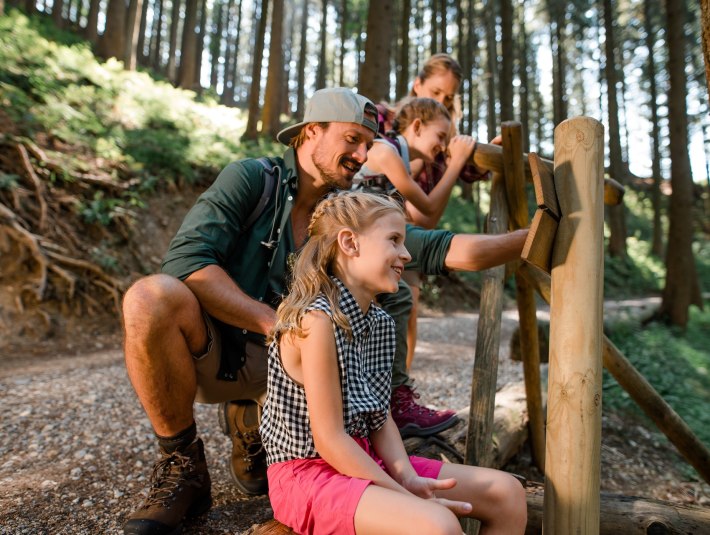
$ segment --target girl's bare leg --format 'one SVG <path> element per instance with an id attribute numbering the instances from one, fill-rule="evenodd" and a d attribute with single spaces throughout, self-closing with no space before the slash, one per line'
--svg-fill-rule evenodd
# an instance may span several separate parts
<path id="1" fill-rule="evenodd" d="M 445 507 L 435 502 L 370 484 L 363 494 L 356 509 L 354 521 L 356 535 L 412 535 L 416 534 L 437 535 L 461 535 L 462 531 L 457 517 Z"/>
<path id="2" fill-rule="evenodd" d="M 437 496 L 444 498 L 471 503 L 473 509 L 470 516 L 479 520 L 482 524 L 480 534 L 490 535 L 497 534 L 511 535 L 524 533 L 527 521 L 527 512 L 526 493 L 519 481 L 512 476 L 504 472 L 492 469 L 447 463 L 443 465 L 438 479 L 453 478 L 458 482 L 452 489 L 436 492 Z"/>

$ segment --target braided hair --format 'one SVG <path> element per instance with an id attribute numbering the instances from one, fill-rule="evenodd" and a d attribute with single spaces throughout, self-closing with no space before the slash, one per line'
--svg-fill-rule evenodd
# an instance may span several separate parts
<path id="1" fill-rule="evenodd" d="M 363 232 L 380 217 L 391 212 L 399 213 L 404 217 L 402 207 L 394 200 L 386 196 L 366 192 L 359 190 L 332 193 L 321 201 L 314 210 L 308 229 L 309 239 L 298 256 L 293 269 L 289 291 L 277 310 L 277 321 L 269 337 L 269 341 L 278 340 L 282 334 L 289 331 L 299 337 L 303 336 L 301 323 L 305 310 L 319 294 L 323 294 L 331 305 L 336 324 L 351 335 L 351 330 L 347 319 L 339 307 L 339 289 L 331 278 L 338 251 L 337 237 L 340 230 L 347 228 L 355 232 Z"/>

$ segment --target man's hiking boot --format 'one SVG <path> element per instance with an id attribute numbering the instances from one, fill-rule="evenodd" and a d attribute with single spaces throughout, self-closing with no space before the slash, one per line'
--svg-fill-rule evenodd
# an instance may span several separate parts
<path id="1" fill-rule="evenodd" d="M 403 438 L 415 436 L 420 437 L 427 437 L 440 432 L 456 424 L 458 420 L 454 410 L 445 410 L 441 411 L 430 409 L 415 402 L 421 396 L 409 385 L 400 385 L 393 390 L 391 404 L 392 416 Z"/>
<path id="2" fill-rule="evenodd" d="M 170 454 L 161 449 L 161 458 L 153 467 L 148 496 L 142 505 L 130 515 L 124 526 L 124 535 L 173 535 L 181 532 L 183 518 L 197 516 L 207 511 L 212 506 L 211 491 L 211 482 L 205 458 L 203 441 L 199 438 L 182 451 L 177 450 Z"/>
<path id="3" fill-rule="evenodd" d="M 261 418 L 261 407 L 254 401 L 233 401 L 219 405 L 219 412 L 220 426 L 224 434 L 231 438 L 233 446 L 229 466 L 233 481 L 239 490 L 246 495 L 259 495 L 268 493 L 268 483 L 266 473 L 266 453 L 263 447 L 259 431 L 259 426 Z"/>

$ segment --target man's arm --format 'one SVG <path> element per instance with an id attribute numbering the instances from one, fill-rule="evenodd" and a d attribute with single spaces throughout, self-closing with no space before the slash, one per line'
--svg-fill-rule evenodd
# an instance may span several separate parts
<path id="1" fill-rule="evenodd" d="M 222 268 L 216 265 L 209 265 L 194 272 L 185 279 L 185 283 L 195 295 L 206 312 L 221 321 L 256 333 L 267 334 L 275 323 L 276 318 L 275 311 L 267 305 L 252 298 L 244 292 Z"/>
<path id="2" fill-rule="evenodd" d="M 449 270 L 462 271 L 480 271 L 518 259 L 521 254 L 529 229 L 520 229 L 515 231 L 500 235 L 482 234 L 457 234 L 453 237 L 444 261 L 445 268 Z"/>

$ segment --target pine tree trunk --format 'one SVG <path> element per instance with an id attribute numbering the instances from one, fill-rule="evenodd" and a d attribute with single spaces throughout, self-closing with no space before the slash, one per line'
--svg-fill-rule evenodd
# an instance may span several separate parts
<path id="1" fill-rule="evenodd" d="M 500 95 L 500 118 L 501 122 L 515 120 L 513 109 L 513 66 L 514 58 L 513 35 L 513 9 L 512 0 L 502 0 L 500 4 L 501 6 L 501 34 L 502 58 L 499 89 Z"/>
<path id="2" fill-rule="evenodd" d="M 402 0 L 402 8 L 400 21 L 400 27 L 401 37 L 399 49 L 397 79 L 396 96 L 397 100 L 401 99 L 408 93 L 409 79 L 409 49 L 410 45 L 409 38 L 409 23 L 411 15 L 411 0 Z"/>
<path id="3" fill-rule="evenodd" d="M 308 0 L 303 0 L 301 12 L 300 33 L 299 52 L 297 74 L 297 95 L 296 118 L 300 121 L 303 116 L 305 105 L 305 73 L 306 59 L 308 44 L 307 40 L 308 18 Z"/>
<path id="4" fill-rule="evenodd" d="M 431 21 L 430 22 L 431 27 L 431 31 L 430 54 L 433 55 L 440 52 L 439 45 L 439 36 L 438 38 L 439 26 L 438 21 L 439 15 L 438 11 L 439 7 L 438 0 L 430 0 Z"/>
<path id="5" fill-rule="evenodd" d="M 326 87 L 327 63 L 326 53 L 327 35 L 326 29 L 327 27 L 327 12 L 328 0 L 322 0 L 321 25 L 321 29 L 319 41 L 320 43 L 320 49 L 315 89 L 320 89 Z"/>
<path id="6" fill-rule="evenodd" d="M 125 51 L 125 42 L 126 6 L 124 0 L 109 0 L 106 15 L 106 25 L 104 33 L 100 41 L 99 50 L 99 55 L 106 59 L 113 57 L 122 59 Z"/>
<path id="7" fill-rule="evenodd" d="M 623 184 L 626 183 L 626 175 L 622 157 L 620 137 L 619 112 L 617 94 L 617 84 L 618 80 L 615 56 L 615 40 L 613 26 L 614 14 L 612 7 L 611 0 L 604 0 L 605 46 L 606 57 L 605 74 L 607 86 L 609 151 L 610 171 L 611 177 Z M 626 258 L 626 227 L 624 206 L 620 205 L 608 207 L 607 211 L 610 234 L 608 250 L 611 257 Z"/>
<path id="8" fill-rule="evenodd" d="M 390 69 L 389 60 L 391 56 L 392 30 L 394 23 L 394 0 L 389 0 L 381 2 L 369 2 L 365 49 L 365 60 L 362 68 L 360 88 L 360 93 L 376 102 L 387 100 L 389 93 L 389 77 Z"/>
<path id="9" fill-rule="evenodd" d="M 652 191 L 653 221 L 653 231 L 651 249 L 652 254 L 661 258 L 663 254 L 662 224 L 661 215 L 662 210 L 660 185 L 662 180 L 660 164 L 661 160 L 660 149 L 660 131 L 657 98 L 656 66 L 654 55 L 654 49 L 656 40 L 655 25 L 651 15 L 656 3 L 651 0 L 644 0 L 644 10 L 646 41 L 646 45 L 648 52 L 649 106 L 651 113 L 651 120 L 652 130 L 651 135 L 652 147 L 652 171 L 653 187 Z"/>
<path id="10" fill-rule="evenodd" d="M 694 304 L 702 308 L 702 298 L 692 249 L 693 237 L 693 185 L 688 148 L 688 125 L 686 101 L 687 83 L 685 69 L 685 39 L 683 27 L 686 16 L 685 4 L 676 0 L 665 0 L 667 21 L 668 69 L 670 81 L 668 99 L 668 109 L 671 163 L 671 181 L 672 191 L 669 210 L 669 229 L 666 258 L 666 281 L 659 310 L 656 314 L 670 324 L 683 328 L 687 326 L 690 305 Z"/>
<path id="11" fill-rule="evenodd" d="M 520 59 L 519 73 L 520 81 L 520 107 L 521 121 L 523 133 L 523 150 L 526 154 L 530 152 L 530 86 L 528 74 L 529 67 L 528 62 L 528 36 L 525 21 L 524 3 L 520 8 L 519 29 L 519 46 L 518 51 Z"/>
<path id="12" fill-rule="evenodd" d="M 181 0 L 172 0 L 171 21 L 169 40 L 169 48 L 168 59 L 166 69 L 167 78 L 172 82 L 176 82 L 176 57 L 177 43 L 179 31 L 179 25 L 181 20 L 180 11 L 180 6 Z"/>
<path id="13" fill-rule="evenodd" d="M 142 0 L 142 5 L 137 46 L 137 60 L 138 64 L 145 66 L 148 64 L 148 55 L 145 54 L 146 35 L 147 27 L 147 19 L 149 4 L 152 3 L 148 0 Z"/>
<path id="14" fill-rule="evenodd" d="M 140 33 L 141 20 L 139 16 L 143 12 L 142 7 L 143 0 L 130 0 L 127 16 L 126 25 L 126 30 L 125 47 L 123 56 L 124 66 L 127 70 L 135 70 L 137 65 L 137 58 L 138 44 Z"/>
<path id="15" fill-rule="evenodd" d="M 186 89 L 192 89 L 194 82 L 196 66 L 197 26 L 197 20 L 198 0 L 186 0 L 186 7 L 181 46 L 181 50 L 180 63 L 178 73 L 177 86 Z"/>
<path id="16" fill-rule="evenodd" d="M 86 27 L 84 31 L 84 37 L 92 44 L 95 49 L 99 41 L 98 34 L 98 18 L 100 6 L 100 0 L 90 0 L 89 9 Z"/>
<path id="17" fill-rule="evenodd" d="M 702 41 L 703 43 L 703 52 L 705 63 L 706 83 L 707 81 L 708 94 L 710 94 L 710 0 L 700 0 L 701 14 Z"/>
<path id="18" fill-rule="evenodd" d="M 62 17 L 62 13 L 64 2 L 64 0 L 54 0 L 51 13 L 51 18 L 55 25 L 59 28 L 63 28 L 64 21 Z"/>
<path id="19" fill-rule="evenodd" d="M 218 82 L 219 68 L 219 59 L 221 56 L 221 46 L 224 32 L 223 21 L 223 10 L 224 6 L 220 0 L 216 0 L 213 5 L 213 26 L 214 30 L 211 37 L 209 50 L 210 52 L 210 89 L 216 90 Z M 229 35 L 228 29 L 226 34 Z"/>
<path id="20" fill-rule="evenodd" d="M 282 87 L 283 55 L 283 13 L 284 9 L 283 0 L 273 0 L 272 8 L 269 55 L 269 62 L 264 102 L 262 113 L 262 127 L 261 134 L 276 139 L 276 135 L 280 129 L 280 119 Z"/>
<path id="21" fill-rule="evenodd" d="M 206 0 L 200 0 L 199 5 L 199 21 L 196 48 L 196 62 L 194 74 L 193 86 L 198 93 L 201 93 L 202 88 L 201 83 L 202 60 L 204 47 L 204 39 L 206 28 L 207 6 Z"/>
<path id="22" fill-rule="evenodd" d="M 156 71 L 160 71 L 162 64 L 162 55 L 161 51 L 162 43 L 163 19 L 164 0 L 156 0 L 158 6 L 156 15 L 154 21 L 150 44 L 149 55 L 150 55 L 149 62 Z"/>
<path id="23" fill-rule="evenodd" d="M 484 14 L 486 25 L 486 38 L 487 48 L 486 52 L 487 60 L 487 64 L 486 73 L 488 89 L 487 102 L 487 117 L 488 139 L 494 138 L 496 134 L 498 122 L 496 111 L 496 76 L 498 59 L 496 39 L 496 3 L 491 0 L 487 0 L 486 6 L 484 10 Z"/>
<path id="24" fill-rule="evenodd" d="M 247 125 L 243 138 L 249 140 L 256 140 L 258 136 L 259 107 L 260 103 L 261 75 L 261 69 L 263 56 L 264 38 L 265 38 L 269 0 L 261 0 L 260 5 L 260 15 L 257 20 L 259 21 L 254 49 L 251 86 L 249 96 L 248 116 Z"/>
<path id="25" fill-rule="evenodd" d="M 338 86 L 342 87 L 345 86 L 345 77 L 344 79 L 345 63 L 346 46 L 347 36 L 347 30 L 349 18 L 348 0 L 342 0 L 341 9 L 340 32 L 339 77 Z"/>
<path id="26" fill-rule="evenodd" d="M 561 122 L 567 119 L 566 78 L 566 70 L 564 29 L 566 18 L 566 3 L 561 0 L 549 0 L 549 6 L 551 25 L 550 29 L 553 58 L 553 118 L 555 127 Z"/>
<path id="27" fill-rule="evenodd" d="M 439 0 L 440 29 L 439 33 L 440 35 L 440 46 L 439 51 L 446 53 L 448 50 L 448 42 L 446 33 L 447 27 L 447 0 Z"/>
<path id="28" fill-rule="evenodd" d="M 234 101 L 235 87 L 234 89 L 235 73 L 234 65 L 235 63 L 235 49 L 238 42 L 233 44 L 231 34 L 234 4 L 234 0 L 229 0 L 226 9 L 226 27 L 225 50 L 224 54 L 225 58 L 223 76 L 223 85 L 221 99 L 221 103 L 228 106 L 233 105 Z M 241 21 L 241 3 L 240 1 L 239 22 Z M 237 24 L 237 36 L 239 36 L 240 27 Z"/>

